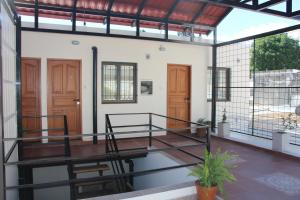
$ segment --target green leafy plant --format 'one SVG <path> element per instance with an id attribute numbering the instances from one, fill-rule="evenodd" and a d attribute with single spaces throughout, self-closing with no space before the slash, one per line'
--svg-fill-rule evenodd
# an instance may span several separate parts
<path id="1" fill-rule="evenodd" d="M 297 128 L 298 124 L 297 123 L 297 118 L 295 114 L 291 113 L 290 112 L 287 116 L 287 117 L 282 116 L 281 118 L 282 120 L 282 126 L 286 129 L 291 130 Z"/>
<path id="2" fill-rule="evenodd" d="M 197 121 L 197 123 L 204 125 L 206 125 L 210 126 L 211 125 L 211 121 L 208 120 L 204 118 L 199 118 Z"/>
<path id="3" fill-rule="evenodd" d="M 231 160 L 236 157 L 226 152 L 222 153 L 219 149 L 215 154 L 210 153 L 206 150 L 204 154 L 204 164 L 200 164 L 194 167 L 189 175 L 198 178 L 202 187 L 210 188 L 211 187 L 217 186 L 220 192 L 223 193 L 224 191 L 224 183 L 225 181 L 230 182 L 232 182 L 236 180 L 236 179 L 232 173 L 230 172 L 233 165 L 226 164 L 225 161 L 230 160 Z"/>

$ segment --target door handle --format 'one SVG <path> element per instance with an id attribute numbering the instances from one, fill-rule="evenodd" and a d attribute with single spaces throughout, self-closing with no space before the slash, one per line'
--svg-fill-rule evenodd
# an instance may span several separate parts
<path id="1" fill-rule="evenodd" d="M 190 102 L 190 98 L 188 97 L 187 97 L 183 99 L 186 101 L 184 102 L 189 103 Z"/>
<path id="2" fill-rule="evenodd" d="M 73 99 L 74 103 L 75 101 L 78 106 L 80 103 L 80 99 L 76 98 L 78 99 Z"/>

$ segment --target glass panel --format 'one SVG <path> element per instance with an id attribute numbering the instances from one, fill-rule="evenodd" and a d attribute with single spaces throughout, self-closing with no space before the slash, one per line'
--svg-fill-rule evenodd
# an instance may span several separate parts
<path id="1" fill-rule="evenodd" d="M 29 27 L 33 28 L 34 26 L 34 16 L 25 15 L 21 15 L 21 19 L 22 27 Z"/>
<path id="2" fill-rule="evenodd" d="M 217 73 L 218 73 L 218 94 L 217 92 L 218 96 L 217 99 L 227 100 L 226 99 L 226 84 L 227 80 L 226 73 L 226 69 L 219 69 Z"/>
<path id="3" fill-rule="evenodd" d="M 121 18 L 111 17 L 110 33 L 112 34 L 127 35 L 135 36 L 136 34 L 136 25 L 134 21 L 135 20 L 125 18 Z"/>
<path id="4" fill-rule="evenodd" d="M 134 100 L 134 66 L 127 65 L 124 65 L 120 66 L 120 100 L 123 101 L 130 101 Z"/>
<path id="5" fill-rule="evenodd" d="M 227 82 L 229 78 L 227 72 L 228 69 L 224 68 L 220 68 L 222 69 L 217 69 L 217 100 L 227 100 L 227 92 L 228 94 Z M 211 100 L 212 96 L 212 68 L 208 68 L 208 77 L 207 94 L 207 99 Z"/>
<path id="6" fill-rule="evenodd" d="M 161 38 L 161 39 L 165 37 L 165 24 L 163 23 L 154 22 L 146 21 L 141 20 L 140 23 L 140 36 L 142 37 L 157 38 Z"/>
<path id="7" fill-rule="evenodd" d="M 91 15 L 87 14 L 77 13 L 76 18 L 76 31 L 88 32 L 101 33 L 106 33 L 106 25 L 104 22 L 104 16 L 96 15 Z"/>
<path id="8" fill-rule="evenodd" d="M 39 18 L 38 16 L 39 24 L 39 28 L 49 29 L 60 30 L 72 30 L 71 12 L 63 12 L 44 10 L 39 10 Z"/>
<path id="9" fill-rule="evenodd" d="M 117 66 L 113 65 L 104 65 L 103 74 L 103 99 L 104 101 L 108 101 L 117 100 Z"/>

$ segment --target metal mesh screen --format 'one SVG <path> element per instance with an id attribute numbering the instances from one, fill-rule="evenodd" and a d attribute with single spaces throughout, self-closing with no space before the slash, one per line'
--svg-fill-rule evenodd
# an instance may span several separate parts
<path id="1" fill-rule="evenodd" d="M 226 101 L 217 101 L 216 122 L 220 122 L 225 108 L 228 121 L 231 127 L 231 131 L 265 138 L 272 139 L 272 133 L 277 130 L 282 129 L 291 134 L 290 143 L 300 145 L 300 129 L 298 125 L 300 121 L 300 117 L 295 114 L 296 107 L 300 105 L 300 60 L 291 57 L 287 44 L 283 43 L 279 48 L 286 48 L 286 51 L 274 48 L 274 53 L 277 53 L 275 59 L 270 62 L 267 54 L 260 60 L 256 57 L 260 56 L 260 50 L 257 45 L 267 38 L 260 38 L 260 39 L 246 41 L 218 47 L 217 50 L 217 70 L 223 68 L 230 68 L 230 86 L 229 84 L 230 98 Z M 286 33 L 278 34 L 273 40 L 286 36 L 294 41 L 294 45 L 299 45 L 300 31 L 298 30 Z M 287 57 L 290 57 L 291 62 L 289 66 L 281 61 Z M 224 85 L 216 84 L 216 90 L 224 89 Z M 220 80 L 220 75 L 218 74 L 216 79 Z"/>

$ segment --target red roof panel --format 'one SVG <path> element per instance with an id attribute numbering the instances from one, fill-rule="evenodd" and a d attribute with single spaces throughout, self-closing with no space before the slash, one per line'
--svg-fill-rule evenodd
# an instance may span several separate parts
<path id="1" fill-rule="evenodd" d="M 176 0 L 166 0 L 162 1 L 156 0 L 148 0 L 141 14 L 143 16 L 154 17 L 159 18 L 163 18 L 167 15 L 168 11 L 172 6 L 175 1 Z"/>
<path id="2" fill-rule="evenodd" d="M 76 15 L 76 19 L 79 21 L 93 22 L 96 23 L 103 23 L 104 20 L 104 16 L 95 15 L 85 14 L 77 13 Z"/>
<path id="3" fill-rule="evenodd" d="M 215 26 L 219 21 L 223 17 L 227 10 L 227 8 L 219 6 L 211 5 L 204 10 L 203 15 L 202 15 L 194 22 L 197 24 L 203 24 L 211 26 Z"/>
<path id="4" fill-rule="evenodd" d="M 191 22 L 193 18 L 196 14 L 204 5 L 204 4 L 200 2 L 186 1 L 181 1 L 176 7 L 176 8 L 170 17 L 171 20 L 175 20 L 182 21 Z"/>
<path id="5" fill-rule="evenodd" d="M 205 4 L 195 0 L 181 0 L 176 6 L 169 19 L 172 21 L 176 21 L 186 23 L 192 23 L 193 18 L 198 14 Z M 146 17 L 151 17 L 163 21 L 174 4 L 176 0 L 147 0 L 141 13 L 141 16 Z M 223 18 L 230 9 L 230 8 L 209 4 L 194 22 L 196 24 L 203 25 L 216 26 Z M 111 12 L 125 14 L 135 16 L 143 0 L 115 0 L 113 4 Z M 109 3 L 109 0 L 78 0 L 77 7 L 83 10 L 92 10 L 107 11 Z M 73 7 L 74 0 L 38 0 L 40 5 L 59 6 L 72 9 Z M 71 17 L 71 12 L 67 12 L 44 10 L 39 10 L 39 15 L 43 17 L 70 19 Z M 77 13 L 78 20 L 96 22 L 103 22 L 104 16 L 100 16 L 81 13 Z M 131 26 L 134 19 L 121 19 L 123 18 L 112 17 L 110 21 L 114 24 L 126 25 Z M 17 12 L 24 15 L 34 15 L 34 8 L 17 7 Z M 141 27 L 145 27 L 158 29 L 162 23 L 160 22 L 149 22 L 141 21 Z M 169 24 L 169 30 L 182 31 L 185 29 L 184 25 L 174 24 Z M 30 4 L 34 5 L 34 0 L 17 0 L 17 2 L 22 3 Z M 201 33 L 208 33 L 208 30 L 202 30 L 194 29 L 194 32 Z"/>
<path id="6" fill-rule="evenodd" d="M 107 10 L 108 5 L 108 1 L 106 0 L 78 0 L 77 4 L 77 8 L 85 9 L 102 10 Z"/>
<path id="7" fill-rule="evenodd" d="M 116 0 L 113 5 L 112 8 L 112 12 L 120 13 L 131 14 L 136 14 L 138 10 L 138 6 L 140 5 L 141 1 L 142 0 Z"/>
<path id="8" fill-rule="evenodd" d="M 71 20 L 71 14 L 73 13 L 69 12 L 56 11 L 48 10 L 39 10 L 39 16 L 42 17 L 48 18 L 63 19 Z"/>

